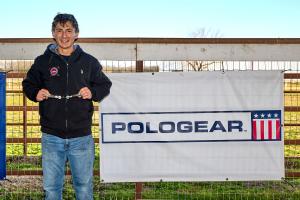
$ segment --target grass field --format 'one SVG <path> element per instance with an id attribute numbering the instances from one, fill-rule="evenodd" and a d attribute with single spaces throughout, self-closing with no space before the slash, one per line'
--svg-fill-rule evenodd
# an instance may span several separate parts
<path id="1" fill-rule="evenodd" d="M 278 181 L 252 182 L 189 182 L 182 183 L 180 182 L 171 182 L 165 183 L 161 182 L 155 183 L 143 183 L 142 199 L 148 199 L 204 199 L 213 200 L 217 199 L 224 200 L 236 200 L 240 199 L 255 200 L 298 200 L 300 196 L 300 183 L 298 179 L 293 181 L 286 182 Z M 0 183 L 1 188 L 0 191 L 0 199 L 43 199 L 42 182 L 41 177 L 32 177 L 31 180 L 25 179 L 18 177 L 13 177 L 10 183 Z M 118 183 L 110 184 L 101 182 L 98 177 L 95 177 L 94 184 L 94 199 L 134 199 L 135 193 L 135 183 Z M 74 200 L 74 192 L 71 185 L 71 180 L 68 176 L 66 182 L 64 189 L 64 199 L 69 200 Z M 12 184 L 17 181 L 22 182 L 19 184 Z M 16 185 L 22 185 L 17 188 Z"/>

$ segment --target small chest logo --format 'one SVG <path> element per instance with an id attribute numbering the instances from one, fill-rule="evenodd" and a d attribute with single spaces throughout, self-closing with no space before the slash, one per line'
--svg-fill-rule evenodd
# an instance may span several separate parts
<path id="1" fill-rule="evenodd" d="M 57 76 L 58 75 L 59 67 L 58 66 L 56 67 L 51 67 L 50 70 L 50 75 L 53 76 Z"/>

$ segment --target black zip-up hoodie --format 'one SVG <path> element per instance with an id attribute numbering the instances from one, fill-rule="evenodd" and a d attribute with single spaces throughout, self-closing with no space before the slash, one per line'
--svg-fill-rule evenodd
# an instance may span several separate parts
<path id="1" fill-rule="evenodd" d="M 74 47 L 76 48 L 67 61 L 60 55 L 57 52 L 55 44 L 50 44 L 43 55 L 38 56 L 31 67 L 22 83 L 23 91 L 29 99 L 35 102 L 38 91 L 43 88 L 48 90 L 53 95 L 65 96 L 77 94 L 81 88 L 88 87 L 92 93 L 92 99 L 88 100 L 76 97 L 68 99 L 64 98 L 60 99 L 53 98 L 49 98 L 43 101 L 39 102 L 39 109 L 41 129 L 42 132 L 54 135 L 63 138 L 72 138 L 84 136 L 91 134 L 91 130 L 93 110 L 93 106 L 92 101 L 100 101 L 109 94 L 112 83 L 102 71 L 102 67 L 96 58 L 86 53 L 77 45 Z"/>

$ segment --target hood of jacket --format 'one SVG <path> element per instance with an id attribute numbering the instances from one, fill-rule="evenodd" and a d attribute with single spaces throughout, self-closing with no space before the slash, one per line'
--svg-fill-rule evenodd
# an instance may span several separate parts
<path id="1" fill-rule="evenodd" d="M 49 44 L 46 49 L 44 53 L 44 55 L 50 54 L 51 56 L 55 55 L 60 56 L 60 54 L 58 52 L 58 45 L 56 44 Z M 69 60 L 72 61 L 73 61 L 79 58 L 80 55 L 83 51 L 80 46 L 75 44 L 74 47 L 73 45 L 74 50 L 70 56 Z M 51 62 L 51 59 L 48 61 Z"/>

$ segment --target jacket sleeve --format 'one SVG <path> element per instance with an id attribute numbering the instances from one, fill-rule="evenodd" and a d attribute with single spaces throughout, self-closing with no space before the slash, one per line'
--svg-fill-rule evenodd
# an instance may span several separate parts
<path id="1" fill-rule="evenodd" d="M 37 68 L 38 68 L 38 57 L 34 62 L 34 63 L 29 70 L 25 78 L 22 82 L 23 91 L 28 98 L 32 101 L 37 102 L 36 97 L 38 92 L 42 87 L 41 74 Z"/>
<path id="2" fill-rule="evenodd" d="M 112 83 L 108 77 L 103 73 L 102 68 L 102 67 L 97 59 L 93 59 L 93 60 L 91 64 L 91 71 L 90 84 L 91 88 L 90 89 L 92 93 L 92 100 L 95 101 L 100 101 L 104 99 L 108 94 L 109 96 L 111 85 L 112 87 Z"/>

